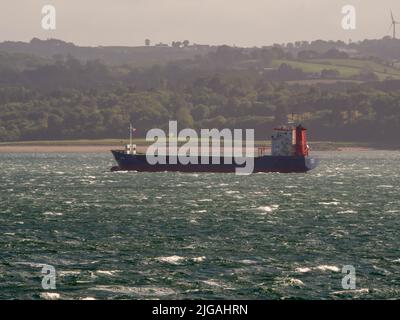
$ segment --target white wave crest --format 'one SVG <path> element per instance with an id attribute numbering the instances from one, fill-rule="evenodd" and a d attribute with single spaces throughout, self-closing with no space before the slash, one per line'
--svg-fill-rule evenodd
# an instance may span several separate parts
<path id="1" fill-rule="evenodd" d="M 47 211 L 43 213 L 43 215 L 52 216 L 61 216 L 64 214 L 60 212 L 58 212 Z"/>
<path id="2" fill-rule="evenodd" d="M 340 271 L 339 267 L 332 265 L 318 265 L 320 266 L 312 267 L 299 267 L 295 269 L 295 272 L 302 273 L 307 273 L 313 271 L 313 270 L 324 271 L 340 272 Z"/>
<path id="3" fill-rule="evenodd" d="M 276 211 L 279 207 L 279 205 L 271 205 L 269 206 L 262 206 L 257 208 L 257 210 L 263 212 L 264 214 L 266 213 L 270 213 Z"/>
<path id="4" fill-rule="evenodd" d="M 92 288 L 88 289 L 90 290 L 97 291 L 101 291 L 119 294 L 134 294 L 146 296 L 164 296 L 171 295 L 175 293 L 172 289 L 163 287 L 135 287 L 117 286 L 113 286 L 102 285 Z"/>
<path id="5" fill-rule="evenodd" d="M 173 264 L 178 264 L 185 260 L 185 258 L 180 256 L 174 255 L 173 256 L 169 256 L 161 257 L 156 258 L 157 261 Z"/>
<path id="6" fill-rule="evenodd" d="M 42 299 L 49 300 L 56 300 L 60 299 L 60 294 L 58 293 L 48 292 L 44 292 L 40 294 L 40 296 Z"/>

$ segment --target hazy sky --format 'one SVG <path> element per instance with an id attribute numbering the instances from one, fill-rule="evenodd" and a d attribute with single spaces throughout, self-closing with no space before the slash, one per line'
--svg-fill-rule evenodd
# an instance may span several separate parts
<path id="1" fill-rule="evenodd" d="M 0 0 L 0 41 L 9 40 L 29 41 L 32 37 L 47 38 L 56 38 L 82 45 L 143 45 L 145 38 L 150 38 L 152 43 L 159 42 L 169 43 L 174 40 L 189 40 L 193 42 L 207 44 L 223 44 L 243 46 L 259 46 L 292 41 L 321 39 L 330 40 L 358 40 L 366 38 L 380 38 L 389 34 L 391 8 L 400 22 L 400 0 L 213 0 L 32 0 Z M 57 29 L 53 31 L 44 31 L 41 27 L 41 9 L 44 4 L 55 5 L 57 12 Z M 357 30 L 344 31 L 341 26 L 342 15 L 341 10 L 345 4 L 355 5 L 357 12 Z M 398 28 L 400 38 L 400 25 Z"/>

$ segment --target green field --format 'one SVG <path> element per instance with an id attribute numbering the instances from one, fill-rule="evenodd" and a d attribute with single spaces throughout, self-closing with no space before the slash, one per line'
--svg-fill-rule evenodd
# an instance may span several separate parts
<path id="1" fill-rule="evenodd" d="M 274 60 L 272 64 L 273 67 L 279 67 L 283 62 L 295 68 L 301 69 L 304 73 L 319 73 L 325 69 L 338 70 L 341 79 L 348 79 L 357 75 L 364 70 L 370 70 L 376 74 L 380 80 L 384 80 L 389 77 L 396 79 L 400 79 L 400 70 L 395 68 L 386 66 L 370 60 L 354 59 L 317 59 L 313 60 L 308 60 L 304 61 L 294 60 Z"/>

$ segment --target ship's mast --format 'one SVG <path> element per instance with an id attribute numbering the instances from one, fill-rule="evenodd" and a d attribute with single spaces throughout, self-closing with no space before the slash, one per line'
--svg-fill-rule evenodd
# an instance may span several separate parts
<path id="1" fill-rule="evenodd" d="M 132 125 L 130 122 L 130 148 L 132 148 L 132 133 L 133 127 L 132 129 Z"/>

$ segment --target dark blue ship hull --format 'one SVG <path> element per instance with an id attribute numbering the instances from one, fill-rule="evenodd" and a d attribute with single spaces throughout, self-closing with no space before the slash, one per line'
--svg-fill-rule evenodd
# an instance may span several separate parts
<path id="1" fill-rule="evenodd" d="M 148 163 L 145 154 L 127 154 L 121 150 L 112 150 L 114 157 L 118 164 L 118 166 L 112 168 L 113 171 L 120 170 L 129 170 L 143 172 L 162 172 L 166 171 L 185 172 L 235 172 L 236 168 L 240 167 L 244 167 L 244 165 L 236 165 L 233 160 L 233 164 L 225 164 L 222 156 L 219 164 L 213 164 L 213 159 L 209 158 L 209 164 L 202 164 L 199 157 L 199 164 L 169 164 L 169 160 L 167 156 L 167 164 L 157 164 L 153 165 Z M 317 159 L 307 156 L 276 156 L 264 155 L 266 156 L 254 157 L 254 168 L 253 172 L 267 172 L 296 173 L 306 172 L 313 169 L 317 166 Z"/>

